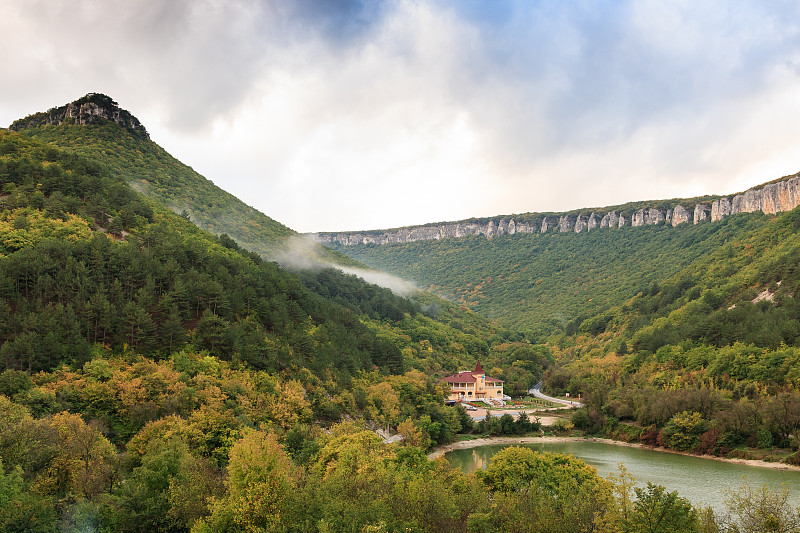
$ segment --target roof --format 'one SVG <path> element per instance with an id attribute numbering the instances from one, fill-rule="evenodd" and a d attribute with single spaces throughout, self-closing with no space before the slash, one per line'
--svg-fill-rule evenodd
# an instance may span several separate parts
<path id="1" fill-rule="evenodd" d="M 457 374 L 445 377 L 442 381 L 453 383 L 475 383 L 476 379 L 471 371 L 465 371 Z"/>
<path id="2" fill-rule="evenodd" d="M 450 383 L 474 383 L 478 380 L 474 377 L 475 371 L 462 371 L 457 374 L 444 377 L 442 381 Z M 502 383 L 505 381 L 487 376 L 484 378 L 486 382 Z"/>

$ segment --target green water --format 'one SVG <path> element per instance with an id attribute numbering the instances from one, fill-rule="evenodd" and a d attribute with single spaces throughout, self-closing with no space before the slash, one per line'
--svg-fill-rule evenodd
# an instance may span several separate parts
<path id="1" fill-rule="evenodd" d="M 719 512 L 725 509 L 724 501 L 727 491 L 738 488 L 746 482 L 756 488 L 765 483 L 773 491 L 780 491 L 784 483 L 788 483 L 790 503 L 795 507 L 800 506 L 800 472 L 751 466 L 643 449 L 596 442 L 573 441 L 562 443 L 540 443 L 519 445 L 542 451 L 572 454 L 596 468 L 602 477 L 617 472 L 619 463 L 624 464 L 628 472 L 634 476 L 638 485 L 643 486 L 649 481 L 676 492 L 696 505 L 710 506 Z M 446 459 L 466 473 L 470 473 L 480 468 L 485 468 L 491 460 L 491 455 L 509 445 L 489 445 L 477 448 L 452 451 L 444 455 Z"/>

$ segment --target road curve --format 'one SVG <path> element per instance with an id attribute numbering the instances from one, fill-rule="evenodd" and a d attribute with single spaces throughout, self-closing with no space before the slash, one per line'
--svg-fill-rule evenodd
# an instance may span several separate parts
<path id="1" fill-rule="evenodd" d="M 541 392 L 541 388 L 543 383 L 540 381 L 532 388 L 527 392 L 535 397 L 541 399 L 569 406 L 573 408 L 578 408 L 583 407 L 583 403 L 576 401 L 566 400 L 552 397 L 546 395 Z"/>

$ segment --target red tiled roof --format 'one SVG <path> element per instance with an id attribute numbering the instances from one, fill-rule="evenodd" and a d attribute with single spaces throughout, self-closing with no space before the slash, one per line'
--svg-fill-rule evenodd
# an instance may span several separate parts
<path id="1" fill-rule="evenodd" d="M 476 372 L 465 371 L 457 374 L 444 377 L 442 380 L 449 383 L 474 383 L 477 381 L 473 374 Z M 488 382 L 503 383 L 504 381 L 499 379 L 486 376 L 484 381 Z"/>
<path id="2" fill-rule="evenodd" d="M 474 383 L 477 381 L 474 377 L 472 372 L 466 371 L 465 372 L 461 372 L 455 375 L 448 376 L 442 379 L 443 381 L 451 383 Z"/>
<path id="3" fill-rule="evenodd" d="M 480 363 L 480 361 L 478 361 L 476 367 L 474 371 L 474 374 L 482 374 L 484 373 L 482 367 Z"/>

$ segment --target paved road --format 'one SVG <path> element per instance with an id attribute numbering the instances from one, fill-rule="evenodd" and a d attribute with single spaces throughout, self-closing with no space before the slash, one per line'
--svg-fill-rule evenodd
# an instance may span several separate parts
<path id="1" fill-rule="evenodd" d="M 535 397 L 545 400 L 566 405 L 573 407 L 583 407 L 583 404 L 581 402 L 562 399 L 551 397 L 546 395 L 541 392 L 542 383 L 541 381 L 528 391 L 528 392 Z"/>

